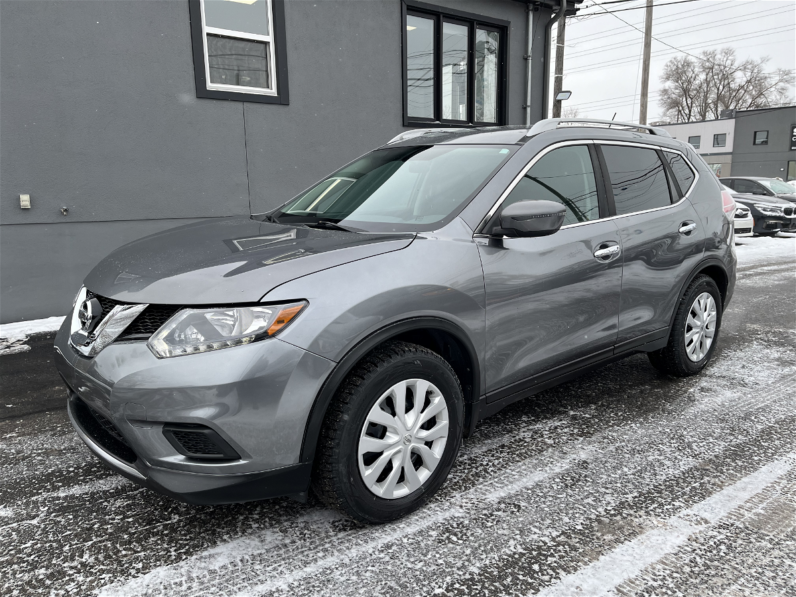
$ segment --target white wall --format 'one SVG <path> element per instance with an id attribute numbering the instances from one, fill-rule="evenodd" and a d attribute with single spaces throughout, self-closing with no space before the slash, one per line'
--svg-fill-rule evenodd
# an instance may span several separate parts
<path id="1" fill-rule="evenodd" d="M 735 128 L 735 119 L 725 119 L 667 125 L 659 127 L 668 131 L 672 137 L 687 142 L 689 136 L 701 136 L 700 148 L 696 151 L 701 155 L 720 153 L 731 153 L 733 150 L 733 143 Z M 726 147 L 713 147 L 713 135 L 721 133 L 727 133 Z"/>

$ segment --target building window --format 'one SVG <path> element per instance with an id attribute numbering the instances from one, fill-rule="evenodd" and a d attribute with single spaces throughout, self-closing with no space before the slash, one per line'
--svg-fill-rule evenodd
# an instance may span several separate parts
<path id="1" fill-rule="evenodd" d="M 721 134 L 714 134 L 713 139 L 713 147 L 726 147 L 726 138 L 727 136 L 725 132 Z"/>
<path id="2" fill-rule="evenodd" d="M 768 145 L 768 130 L 762 131 L 754 131 L 754 145 Z"/>
<path id="3" fill-rule="evenodd" d="M 284 36 L 284 0 L 189 0 L 197 97 L 288 104 L 286 62 Z"/>
<path id="4" fill-rule="evenodd" d="M 787 169 L 786 180 L 788 181 L 792 181 L 796 180 L 796 161 L 788 161 L 787 165 Z"/>
<path id="5" fill-rule="evenodd" d="M 433 6 L 406 1 L 404 5 L 404 126 L 464 126 L 505 123 L 506 80 L 505 67 L 507 23 L 453 10 L 438 10 Z"/>
<path id="6" fill-rule="evenodd" d="M 700 147 L 701 136 L 689 136 L 688 139 L 688 143 L 692 145 L 695 149 L 699 149 Z"/>

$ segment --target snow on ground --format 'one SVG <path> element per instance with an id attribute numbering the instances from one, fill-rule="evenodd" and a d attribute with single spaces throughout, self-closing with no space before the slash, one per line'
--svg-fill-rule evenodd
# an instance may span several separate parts
<path id="1" fill-rule="evenodd" d="M 739 268 L 743 269 L 748 266 L 787 261 L 796 262 L 796 236 L 792 234 L 780 234 L 775 237 L 748 237 L 736 239 L 736 252 Z"/>
<path id="2" fill-rule="evenodd" d="M 26 337 L 33 334 L 40 333 L 54 332 L 59 329 L 65 318 L 64 316 L 55 316 L 43 319 L 32 320 L 0 325 L 0 339 L 8 340 Z"/>

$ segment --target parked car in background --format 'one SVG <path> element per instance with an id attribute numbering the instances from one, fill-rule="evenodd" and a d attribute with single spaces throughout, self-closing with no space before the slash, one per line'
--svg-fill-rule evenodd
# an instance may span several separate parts
<path id="1" fill-rule="evenodd" d="M 775 178 L 755 177 L 733 177 L 720 177 L 721 183 L 729 187 L 736 193 L 774 197 L 787 200 L 796 203 L 796 191 L 792 185 Z"/>
<path id="2" fill-rule="evenodd" d="M 445 481 L 462 443 L 479 421 L 514 402 L 623 356 L 644 352 L 657 370 L 677 377 L 698 374 L 711 359 L 735 284 L 736 258 L 732 245 L 734 203 L 704 161 L 686 144 L 653 127 L 611 122 L 549 119 L 532 126 L 460 130 L 415 129 L 362 156 L 269 213 L 194 223 L 138 240 L 111 253 L 90 272 L 55 340 L 55 362 L 68 389 L 68 413 L 81 440 L 114 470 L 140 484 L 194 504 L 219 504 L 290 495 L 304 500 L 311 486 L 326 503 L 371 524 L 395 519 L 423 505 Z"/>
<path id="3" fill-rule="evenodd" d="M 734 229 L 735 237 L 750 237 L 754 235 L 753 229 L 754 225 L 754 220 L 750 212 L 750 208 L 736 201 L 737 204 L 734 216 Z"/>
<path id="4" fill-rule="evenodd" d="M 772 196 L 764 195 L 742 194 L 726 186 L 722 185 L 723 190 L 729 191 L 736 203 L 736 217 L 735 221 L 736 235 L 738 235 L 738 228 L 743 227 L 738 223 L 739 209 L 746 209 L 753 222 L 752 233 L 767 236 L 773 236 L 782 231 L 796 231 L 796 206 L 789 201 Z"/>

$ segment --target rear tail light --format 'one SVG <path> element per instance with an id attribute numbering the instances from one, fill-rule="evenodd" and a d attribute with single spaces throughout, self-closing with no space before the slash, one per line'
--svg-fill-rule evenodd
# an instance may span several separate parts
<path id="1" fill-rule="evenodd" d="M 724 190 L 721 193 L 723 208 L 724 213 L 726 214 L 728 218 L 732 218 L 736 208 L 736 204 L 733 198 L 731 192 Z"/>

